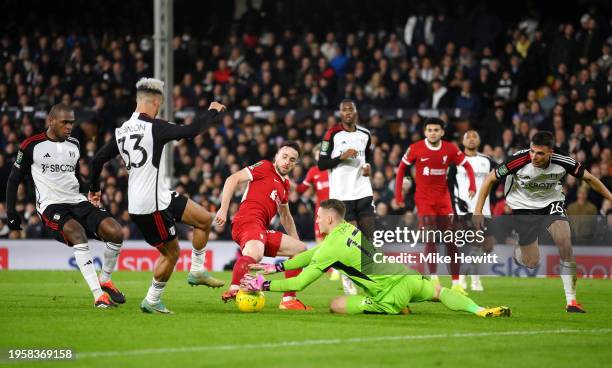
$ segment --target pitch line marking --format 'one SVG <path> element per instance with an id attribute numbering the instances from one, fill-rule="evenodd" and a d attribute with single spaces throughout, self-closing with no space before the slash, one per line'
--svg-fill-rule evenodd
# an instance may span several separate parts
<path id="1" fill-rule="evenodd" d="M 612 328 L 606 328 L 602 329 L 563 329 L 547 330 L 491 332 L 440 334 L 387 336 L 334 339 L 302 340 L 270 343 L 221 345 L 183 347 L 129 350 L 121 351 L 85 352 L 81 353 L 77 353 L 77 359 L 124 356 L 132 356 L 156 354 L 214 351 L 225 351 L 251 349 L 258 349 L 292 347 L 300 347 L 316 345 L 326 345 L 390 341 L 415 340 L 423 340 L 445 338 L 456 338 L 477 337 L 500 336 L 538 335 L 553 334 L 568 334 L 579 333 L 583 334 L 594 333 L 602 333 L 607 334 L 612 332 Z"/>

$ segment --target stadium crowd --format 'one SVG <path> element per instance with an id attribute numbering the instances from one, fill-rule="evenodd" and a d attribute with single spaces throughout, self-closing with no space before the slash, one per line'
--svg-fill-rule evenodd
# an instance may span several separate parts
<path id="1" fill-rule="evenodd" d="M 218 206 L 225 177 L 245 166 L 274 156 L 275 146 L 287 138 L 301 142 L 305 153 L 290 179 L 299 184 L 310 166 L 316 165 L 311 150 L 338 119 L 331 114 L 298 116 L 290 111 L 335 111 L 340 100 L 351 97 L 362 112 L 360 124 L 371 130 L 374 150 L 371 175 L 377 214 L 384 220 L 386 215 L 403 215 L 401 210 L 391 205 L 396 166 L 410 143 L 422 138 L 420 110 L 459 109 L 465 113 L 458 119 L 442 113 L 448 127 L 446 138 L 459 144 L 462 133 L 470 127 L 479 130 L 483 151 L 499 162 L 517 150 L 528 147 L 530 136 L 539 130 L 554 131 L 557 149 L 568 152 L 612 190 L 612 32 L 612 19 L 588 12 L 571 23 L 545 23 L 536 15 L 529 15 L 519 22 L 502 21 L 498 16 L 477 9 L 470 18 L 433 11 L 406 15 L 404 27 L 392 30 L 340 32 L 331 27 L 314 31 L 263 27 L 263 12 L 249 7 L 233 33 L 210 44 L 187 32 L 174 37 L 175 84 L 166 88 L 172 95 L 175 112 L 187 112 L 204 109 L 215 99 L 227 105 L 230 110 L 202 135 L 174 144 L 174 166 L 177 191 L 184 193 L 214 212 Z M 22 233 L 10 233 L 4 222 L 6 181 L 21 141 L 44 129 L 44 116 L 34 113 L 62 101 L 81 113 L 72 135 L 81 141 L 82 157 L 79 174 L 87 179 L 89 159 L 110 136 L 113 129 L 130 116 L 135 105 L 135 84 L 138 78 L 152 76 L 152 44 L 150 36 L 77 33 L 68 31 L 62 33 L 34 31 L 17 36 L 4 34 L 0 41 L 0 237 L 45 237 L 44 228 L 35 211 L 33 185 L 20 186 L 18 208 L 27 225 Z M 569 214 L 593 216 L 573 223 L 576 240 L 582 243 L 608 242 L 612 227 L 612 205 L 586 189 L 572 177 L 568 177 L 565 186 Z M 117 159 L 103 171 L 103 204 L 123 226 L 126 238 L 142 238 L 127 214 L 127 172 Z M 291 209 L 302 239 L 314 239 L 311 192 L 304 195 L 291 194 Z M 494 216 L 508 213 L 500 186 L 492 199 Z M 374 113 L 379 109 L 408 109 L 415 113 L 401 118 Z M 229 226 L 214 229 L 213 239 L 231 239 Z M 177 114 L 177 122 L 189 124 L 194 114 Z M 258 114 L 248 111 L 253 105 L 274 113 Z M 406 196 L 408 210 L 414 207 L 411 194 Z M 236 211 L 240 198 L 236 197 L 229 216 Z M 414 191 L 410 181 L 406 182 L 405 191 Z M 183 238 L 191 236 L 183 229 L 179 229 Z"/>

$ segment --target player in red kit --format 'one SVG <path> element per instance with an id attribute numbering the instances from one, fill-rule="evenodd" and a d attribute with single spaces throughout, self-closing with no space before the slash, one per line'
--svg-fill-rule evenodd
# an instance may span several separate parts
<path id="1" fill-rule="evenodd" d="M 314 213 L 316 214 L 321 202 L 329 199 L 329 175 L 327 170 L 320 170 L 317 165 L 313 165 L 308 171 L 305 178 L 302 183 L 296 186 L 295 189 L 298 194 L 302 194 L 307 191 L 311 187 L 313 186 L 316 197 Z M 318 243 L 323 240 L 323 234 L 320 233 L 316 220 L 314 226 L 316 242 Z M 315 160 L 318 162 L 320 150 L 320 144 L 318 144 L 312 149 L 315 156 Z"/>
<path id="2" fill-rule="evenodd" d="M 454 213 L 447 182 L 447 170 L 450 165 L 459 165 L 465 167 L 469 180 L 469 198 L 475 197 L 476 189 L 475 178 L 473 169 L 462 151 L 454 144 L 441 140 L 444 134 L 444 122 L 436 117 L 425 120 L 424 129 L 426 138 L 409 146 L 399 166 L 396 178 L 395 201 L 398 206 L 404 207 L 404 200 L 402 190 L 402 183 L 408 165 L 414 165 L 416 174 L 414 179 L 416 183 L 415 202 L 419 218 L 420 226 L 430 228 L 437 225 L 437 229 L 445 230 L 451 224 L 451 217 Z M 467 294 L 459 283 L 459 264 L 451 263 L 452 289 Z M 429 268 L 433 281 L 437 280 L 436 271 L 436 263 L 430 263 Z M 447 244 L 448 255 L 454 256 L 458 249 L 452 244 Z M 426 253 L 435 253 L 435 243 L 426 243 Z"/>
<path id="3" fill-rule="evenodd" d="M 280 147 L 273 162 L 263 160 L 231 175 L 225 182 L 222 195 L 221 206 L 215 217 L 215 223 L 221 227 L 225 224 L 230 203 L 238 186 L 244 183 L 248 183 L 238 211 L 232 220 L 232 238 L 240 246 L 242 255 L 237 259 L 233 269 L 232 282 L 230 288 L 222 296 L 222 300 L 227 301 L 234 299 L 239 289 L 240 281 L 249 270 L 248 265 L 260 262 L 263 256 L 274 257 L 278 255 L 291 257 L 306 250 L 306 244 L 299 240 L 295 224 L 288 206 L 288 196 L 290 188 L 290 183 L 286 176 L 293 170 L 300 155 L 300 146 L 294 142 L 285 142 Z M 304 310 L 309 308 L 296 298 L 295 292 L 284 293 L 283 299 L 279 305 L 279 309 L 291 309 Z M 280 216 L 280 221 L 287 234 L 267 229 L 277 212 Z M 285 271 L 285 277 L 293 277 L 298 275 L 301 270 Z"/>

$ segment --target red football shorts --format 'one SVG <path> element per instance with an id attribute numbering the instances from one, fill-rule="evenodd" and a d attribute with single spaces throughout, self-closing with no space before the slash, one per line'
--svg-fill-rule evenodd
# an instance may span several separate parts
<path id="1" fill-rule="evenodd" d="M 239 245 L 241 250 L 242 250 L 248 241 L 255 240 L 262 242 L 264 245 L 264 256 L 271 257 L 275 257 L 281 245 L 282 233 L 274 230 L 269 230 L 256 221 L 239 220 L 232 223 L 232 239 Z"/>
<path id="2" fill-rule="evenodd" d="M 420 227 L 431 228 L 433 227 L 442 230 L 448 229 L 452 221 L 452 216 L 454 213 L 448 193 L 438 198 L 416 199 L 416 204 Z"/>

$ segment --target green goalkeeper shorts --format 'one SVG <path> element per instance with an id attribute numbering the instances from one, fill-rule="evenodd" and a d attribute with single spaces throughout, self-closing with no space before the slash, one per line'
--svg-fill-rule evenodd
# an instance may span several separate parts
<path id="1" fill-rule="evenodd" d="M 420 275 L 408 275 L 403 277 L 400 281 L 374 296 L 362 296 L 364 295 L 351 296 L 347 298 L 346 310 L 348 314 L 357 314 L 361 313 L 372 314 L 399 314 L 403 308 L 407 306 L 410 302 L 421 302 L 430 300 L 434 297 L 435 293 L 434 287 L 430 280 Z"/>

